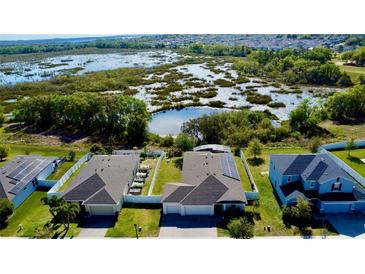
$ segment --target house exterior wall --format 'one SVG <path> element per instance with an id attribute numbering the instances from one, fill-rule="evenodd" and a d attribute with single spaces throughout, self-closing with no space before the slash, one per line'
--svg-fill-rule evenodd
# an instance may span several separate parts
<path id="1" fill-rule="evenodd" d="M 274 163 L 271 160 L 270 162 L 269 173 L 269 177 L 274 187 L 279 186 L 281 185 L 283 181 L 282 176 L 278 169 L 276 168 Z"/>
<path id="2" fill-rule="evenodd" d="M 352 206 L 354 202 L 320 202 L 320 208 L 319 208 L 321 213 L 344 213 L 351 212 L 352 210 Z"/>
<path id="3" fill-rule="evenodd" d="M 342 184 L 341 189 L 342 190 L 337 192 L 347 193 L 351 193 L 353 191 L 354 183 L 351 181 L 347 180 L 343 178 L 339 178 L 341 179 L 337 182 L 337 179 L 334 179 L 321 183 L 318 190 L 319 194 L 323 194 L 333 192 L 332 189 L 332 185 L 335 183 L 340 183 Z"/>
<path id="4" fill-rule="evenodd" d="M 55 170 L 55 166 L 52 162 L 51 164 L 47 166 L 48 167 L 44 169 L 36 178 L 39 180 L 44 180 L 49 177 L 50 173 L 51 175 L 54 170 Z"/>
<path id="5" fill-rule="evenodd" d="M 15 207 L 16 208 L 20 206 L 37 188 L 38 187 L 36 183 L 35 182 L 33 186 L 33 181 L 30 181 L 23 189 L 23 190 L 16 195 L 12 200 L 13 203 Z"/>
<path id="6" fill-rule="evenodd" d="M 319 185 L 318 182 L 314 181 L 302 181 L 302 183 L 304 190 L 308 190 L 309 192 L 309 190 L 313 191 L 314 190 L 318 190 Z"/>
<path id="7" fill-rule="evenodd" d="M 117 204 L 119 205 L 85 205 L 85 208 L 87 212 L 91 215 L 114 215 L 118 213 L 120 211 L 121 207 L 121 203 Z"/>

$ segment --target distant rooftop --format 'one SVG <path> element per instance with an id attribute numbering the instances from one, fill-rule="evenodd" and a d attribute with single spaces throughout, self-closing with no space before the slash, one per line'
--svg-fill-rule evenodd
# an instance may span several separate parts
<path id="1" fill-rule="evenodd" d="M 218 153 L 227 153 L 231 152 L 230 148 L 227 146 L 216 144 L 208 144 L 204 145 L 198 146 L 194 148 L 194 151 L 208 151 Z"/>

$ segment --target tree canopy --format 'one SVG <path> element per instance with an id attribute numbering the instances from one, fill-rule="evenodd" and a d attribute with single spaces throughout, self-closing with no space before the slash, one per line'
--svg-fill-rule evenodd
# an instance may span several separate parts
<path id="1" fill-rule="evenodd" d="M 15 120 L 40 128 L 48 128 L 52 127 L 59 128 L 69 128 L 74 129 L 92 134 L 96 134 L 106 136 L 113 136 L 120 140 L 124 140 L 128 144 L 133 145 L 143 142 L 147 133 L 147 126 L 151 116 L 147 111 L 145 102 L 132 97 L 105 95 L 100 95 L 92 93 L 74 93 L 70 95 L 53 95 L 37 96 L 21 101 L 15 111 Z"/>

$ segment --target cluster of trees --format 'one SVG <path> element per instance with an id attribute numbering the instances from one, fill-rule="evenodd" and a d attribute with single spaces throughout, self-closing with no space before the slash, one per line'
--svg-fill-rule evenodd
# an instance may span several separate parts
<path id="1" fill-rule="evenodd" d="M 237 70 L 245 74 L 258 76 L 259 75 L 283 81 L 289 84 L 308 84 L 348 86 L 352 86 L 352 81 L 348 74 L 341 72 L 338 66 L 331 62 L 333 53 L 330 49 L 324 48 L 315 48 L 311 50 L 301 49 L 285 49 L 277 51 L 269 50 L 259 50 L 253 51 L 247 56 L 247 60 L 238 60 L 234 62 L 233 67 Z"/>
<path id="2" fill-rule="evenodd" d="M 349 61 L 358 66 L 365 66 L 365 46 L 360 48 L 359 48 L 352 51 L 348 51 L 343 53 L 341 57 L 343 61 L 349 62 Z"/>
<path id="3" fill-rule="evenodd" d="M 35 96 L 25 100 L 20 101 L 14 113 L 14 119 L 19 122 L 23 122 L 41 129 L 52 128 L 68 128 L 93 134 L 108 137 L 112 136 L 118 140 L 125 141 L 126 144 L 133 145 L 139 144 L 143 142 L 147 134 L 147 126 L 151 117 L 147 110 L 145 102 L 135 98 L 130 97 L 107 95 L 101 95 L 93 93 L 74 93 L 70 95 L 51 95 Z"/>
<path id="4" fill-rule="evenodd" d="M 290 133 L 289 129 L 284 127 L 274 128 L 272 125 L 269 114 L 264 112 L 245 110 L 239 110 L 241 111 L 224 112 L 211 115 L 206 115 L 189 121 L 183 124 L 182 128 L 182 132 L 194 137 L 198 144 L 211 143 L 218 143 L 241 147 L 247 146 L 250 141 L 256 138 L 265 143 L 271 141 L 279 141 L 286 137 L 288 137 Z"/>
<path id="5" fill-rule="evenodd" d="M 5 120 L 4 109 L 4 107 L 3 106 L 0 106 L 0 125 L 1 127 Z"/>
<path id="6" fill-rule="evenodd" d="M 282 216 L 284 224 L 289 228 L 292 224 L 293 225 L 297 227 L 301 230 L 303 230 L 310 225 L 311 220 L 311 216 L 312 210 L 310 205 L 308 201 L 303 198 L 300 198 L 296 201 L 298 202 L 294 205 L 288 206 L 283 206 L 282 211 Z"/>
<path id="7" fill-rule="evenodd" d="M 13 205 L 9 200 L 5 198 L 1 198 L 0 201 L 0 228 L 4 227 L 6 224 L 9 216 L 11 216 L 14 210 L 14 206 Z"/>
<path id="8" fill-rule="evenodd" d="M 162 43 L 158 43 L 154 45 L 147 43 L 141 42 L 137 40 L 133 39 L 128 40 L 114 39 L 100 39 L 100 40 L 78 43 L 73 43 L 67 42 L 63 43 L 43 44 L 17 45 L 12 45 L 0 46 L 0 55 L 5 54 L 17 54 L 40 53 L 55 52 L 69 50 L 75 50 L 87 48 L 106 48 L 129 49 L 142 49 L 159 48 L 163 48 L 167 46 Z"/>
<path id="9" fill-rule="evenodd" d="M 232 219 L 227 226 L 228 232 L 229 230 L 230 237 L 237 239 L 248 239 L 253 237 L 254 235 L 254 223 L 249 221 L 244 215 L 243 217 Z"/>
<path id="10" fill-rule="evenodd" d="M 3 161 L 8 156 L 9 150 L 6 146 L 2 145 L 0 145 L 0 161 Z"/>
<path id="11" fill-rule="evenodd" d="M 150 133 L 149 132 L 148 138 L 150 143 L 155 145 L 159 145 L 159 146 L 168 148 L 168 155 L 172 157 L 175 156 L 181 156 L 183 151 L 191 151 L 196 145 L 196 139 L 191 136 L 185 133 L 181 133 L 176 136 L 175 138 L 171 135 L 167 135 L 163 137 L 160 136 L 156 134 Z"/>
<path id="12" fill-rule="evenodd" d="M 244 45 L 235 46 L 231 46 L 220 44 L 205 44 L 197 42 L 198 43 L 193 43 L 188 46 L 187 45 L 186 51 L 192 53 L 197 54 L 201 54 L 215 56 L 229 56 L 244 57 L 248 55 L 251 51 L 251 48 L 248 47 Z"/>
<path id="13" fill-rule="evenodd" d="M 338 92 L 334 94 L 328 98 L 326 110 L 328 115 L 330 119 L 346 122 L 349 122 L 353 120 L 364 119 L 365 117 L 365 85 L 358 85 L 352 88 L 351 88 L 346 91 L 342 92 Z"/>

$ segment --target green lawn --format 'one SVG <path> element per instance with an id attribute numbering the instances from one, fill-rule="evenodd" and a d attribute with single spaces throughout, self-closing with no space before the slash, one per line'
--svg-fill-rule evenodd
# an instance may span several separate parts
<path id="1" fill-rule="evenodd" d="M 150 185 L 151 182 L 154 174 L 156 165 L 158 160 L 158 158 L 147 158 L 140 164 L 143 165 L 148 165 L 150 166 L 150 170 L 149 175 L 145 182 L 144 186 L 142 190 L 142 195 L 147 195 Z"/>
<path id="2" fill-rule="evenodd" d="M 79 159 L 87 153 L 88 152 L 82 151 L 78 151 L 77 153 L 76 151 L 75 160 L 73 161 L 68 161 L 64 162 L 61 166 L 58 167 L 56 171 L 47 178 L 47 179 L 52 180 L 57 180 L 61 178 Z"/>
<path id="3" fill-rule="evenodd" d="M 170 158 L 168 159 L 164 158 L 161 163 L 160 168 L 158 172 L 152 194 L 155 195 L 159 195 L 163 193 L 163 188 L 166 183 L 176 182 L 180 182 L 181 180 L 182 174 L 182 170 L 179 168 L 178 163 L 182 161 L 182 157 L 173 157 L 175 158 Z"/>
<path id="4" fill-rule="evenodd" d="M 357 124 L 351 125 L 341 124 L 337 124 L 331 121 L 325 121 L 319 124 L 319 125 L 324 128 L 331 132 L 335 137 L 335 139 L 333 140 L 326 140 L 326 144 L 327 143 L 338 141 L 348 140 L 352 138 L 357 139 L 361 139 L 365 138 L 365 124 Z"/>
<path id="5" fill-rule="evenodd" d="M 270 154 L 285 154 L 306 153 L 310 152 L 306 149 L 300 148 L 279 148 L 275 149 L 264 149 L 263 153 L 260 157 L 264 159 L 264 163 L 258 166 L 253 166 L 249 161 L 249 166 L 259 191 L 260 198 L 259 205 L 256 209 L 252 206 L 247 206 L 245 211 L 254 211 L 259 213 L 261 219 L 255 221 L 255 225 L 254 232 L 255 236 L 274 236 L 297 235 L 297 230 L 293 228 L 287 229 L 282 221 L 282 212 L 279 203 L 274 194 L 274 191 L 268 177 L 265 173 L 269 171 L 269 158 Z M 312 229 L 313 235 L 322 235 L 322 229 L 317 229 Z M 264 231 L 264 226 L 266 226 L 271 225 L 272 231 L 270 232 Z M 243 152 L 248 160 L 247 150 Z M 263 171 L 265 175 L 260 175 Z"/>
<path id="6" fill-rule="evenodd" d="M 8 221 L 8 226 L 0 230 L 0 236 L 7 236 L 30 237 L 34 237 L 34 231 L 38 226 L 43 225 L 47 222 L 51 220 L 51 215 L 49 212 L 49 207 L 41 203 L 40 199 L 46 196 L 46 191 L 35 191 L 20 207 L 16 209 L 15 213 L 12 215 Z M 81 230 L 77 224 L 71 224 L 70 229 L 65 237 L 77 236 Z M 61 227 L 55 231 L 55 234 L 60 234 L 63 228 Z M 23 228 L 22 230 L 18 231 L 19 224 L 22 224 Z"/>
<path id="7" fill-rule="evenodd" d="M 365 148 L 361 148 L 363 149 L 358 149 L 351 151 L 350 158 L 348 155 L 348 151 L 342 150 L 344 151 L 333 151 L 332 153 L 341 159 L 352 168 L 365 178 L 365 163 L 364 163 L 359 159 L 365 159 Z"/>
<path id="8" fill-rule="evenodd" d="M 9 154 L 5 161 L 1 162 L 0 161 L 0 166 L 4 165 L 10 160 L 14 157 L 18 155 L 23 155 L 28 154 L 46 156 L 54 156 L 61 157 L 68 156 L 69 151 L 73 150 L 70 148 L 57 146 L 34 145 L 14 144 L 7 144 L 5 145 L 9 150 Z M 83 155 L 87 152 L 85 151 L 80 151 L 74 150 L 75 151 L 77 155 Z"/>
<path id="9" fill-rule="evenodd" d="M 141 237 L 158 237 L 159 233 L 159 227 L 161 215 L 161 210 L 160 206 L 146 205 L 140 206 L 136 204 L 124 205 L 120 213 L 119 214 L 118 219 L 113 227 L 108 229 L 105 237 L 136 237 L 134 225 L 135 224 L 142 227 L 142 232 L 138 235 Z"/>
<path id="10" fill-rule="evenodd" d="M 365 67 L 348 66 L 344 65 L 339 65 L 340 70 L 347 73 L 351 78 L 354 83 L 358 83 L 358 77 L 361 75 L 365 75 Z"/>
<path id="11" fill-rule="evenodd" d="M 81 165 L 80 168 L 75 171 L 68 179 L 60 188 L 60 189 L 57 191 L 62 192 L 70 185 L 73 180 L 81 171 L 87 164 L 88 163 L 85 163 Z"/>
<path id="12" fill-rule="evenodd" d="M 241 179 L 242 183 L 242 184 L 244 191 L 252 191 L 252 190 L 248 175 L 247 174 L 243 164 L 241 158 L 237 156 L 235 156 L 235 160 L 239 175 Z"/>

